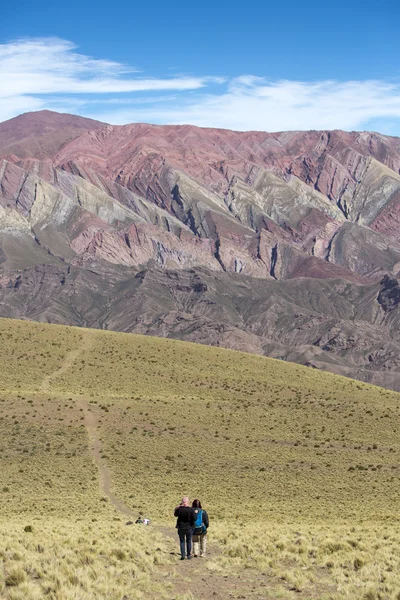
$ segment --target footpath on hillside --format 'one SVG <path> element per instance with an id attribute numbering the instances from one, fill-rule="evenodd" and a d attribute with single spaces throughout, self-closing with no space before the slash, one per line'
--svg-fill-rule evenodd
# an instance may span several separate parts
<path id="1" fill-rule="evenodd" d="M 258 572 L 247 570 L 245 575 L 233 574 L 224 574 L 215 559 L 221 554 L 221 549 L 213 542 L 211 533 L 209 546 L 209 556 L 205 558 L 195 558 L 190 561 L 180 561 L 178 538 L 175 527 L 152 526 L 163 535 L 167 545 L 170 561 L 168 565 L 164 565 L 156 571 L 154 576 L 157 580 L 170 583 L 171 587 L 170 596 L 171 600 L 177 598 L 184 598 L 188 600 L 242 599 L 261 600 L 272 600 L 277 595 L 270 595 L 277 584 Z M 98 425 L 96 416 L 90 408 L 88 398 L 79 394 L 68 394 L 76 403 L 77 410 L 83 410 L 84 422 L 88 439 L 88 446 L 99 474 L 99 486 L 101 494 L 106 497 L 112 506 L 131 523 L 135 516 L 132 510 L 119 498 L 112 492 L 112 477 L 109 469 L 102 458 L 101 442 L 98 433 Z M 79 347 L 69 352 L 65 357 L 60 367 L 52 373 L 44 378 L 39 389 L 46 392 L 52 392 L 52 382 L 72 368 L 81 354 L 92 347 L 93 337 L 90 332 L 85 332 L 82 342 Z"/>

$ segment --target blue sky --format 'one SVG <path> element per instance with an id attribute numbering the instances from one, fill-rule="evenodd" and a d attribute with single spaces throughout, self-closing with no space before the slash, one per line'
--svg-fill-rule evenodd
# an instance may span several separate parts
<path id="1" fill-rule="evenodd" d="M 239 4 L 206 0 L 199 2 L 116 2 L 71 1 L 62 5 L 40 0 L 36 3 L 23 1 L 18 4 L 18 15 L 11 8 L 0 22 L 0 71 L 2 78 L 0 93 L 0 121 L 30 110 L 50 109 L 81 114 L 116 124 L 137 121 L 161 123 L 191 123 L 204 126 L 267 130 L 340 128 L 345 129 L 371 129 L 400 136 L 400 37 L 398 30 L 400 3 L 396 0 L 352 0 L 327 3 L 314 1 L 258 2 L 252 0 Z"/>

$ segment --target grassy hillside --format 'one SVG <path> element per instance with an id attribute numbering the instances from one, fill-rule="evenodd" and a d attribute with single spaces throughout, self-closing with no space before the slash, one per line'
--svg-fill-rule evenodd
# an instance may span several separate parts
<path id="1" fill-rule="evenodd" d="M 66 522 L 82 521 L 75 538 L 72 527 L 69 545 L 73 547 L 82 530 L 83 545 L 94 534 L 110 541 L 107 552 L 95 556 L 100 562 L 117 560 L 112 552 L 122 545 L 129 531 L 129 543 L 145 548 L 159 547 L 160 557 L 155 556 L 155 565 L 170 561 L 159 528 L 173 524 L 170 512 L 183 492 L 203 499 L 213 521 L 210 540 L 222 550 L 206 564 L 210 574 L 231 573 L 232 579 L 249 566 L 267 586 L 263 593 L 248 587 L 247 597 L 288 597 L 299 592 L 304 597 L 400 598 L 399 562 L 400 544 L 398 517 L 400 506 L 400 396 L 396 393 L 296 365 L 231 351 L 163 339 L 0 319 L 0 468 L 1 537 L 6 533 L 17 543 L 26 524 L 57 540 Z M 20 585 L 43 591 L 22 560 L 16 561 L 4 555 L 4 597 L 17 599 Z M 163 593 L 152 563 L 138 567 L 143 583 L 130 598 Z M 127 530 L 124 523 L 128 514 L 143 511 L 155 521 L 152 531 Z M 10 561 L 26 571 L 21 584 L 14 586 L 5 585 Z M 109 597 L 104 590 L 95 592 L 93 578 L 84 596 L 66 595 L 66 582 L 56 598 Z M 33 549 L 29 546 L 15 551 L 23 557 Z"/>

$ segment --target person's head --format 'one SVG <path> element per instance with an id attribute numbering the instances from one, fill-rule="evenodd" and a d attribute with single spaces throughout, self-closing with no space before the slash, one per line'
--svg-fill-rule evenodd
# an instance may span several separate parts
<path id="1" fill-rule="evenodd" d="M 202 507 L 201 503 L 199 499 L 194 499 L 196 500 L 193 500 L 192 506 L 193 508 L 197 508 L 201 509 Z"/>
<path id="2" fill-rule="evenodd" d="M 182 499 L 181 505 L 184 506 L 189 506 L 189 498 L 188 496 L 184 496 Z"/>

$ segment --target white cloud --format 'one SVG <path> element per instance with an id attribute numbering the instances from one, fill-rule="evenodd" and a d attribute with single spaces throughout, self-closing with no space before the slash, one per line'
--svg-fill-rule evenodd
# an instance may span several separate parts
<path id="1" fill-rule="evenodd" d="M 73 43 L 56 38 L 46 38 L 42 39 L 24 39 L 0 45 L 0 71 L 2 78 L 2 84 L 0 90 L 0 121 L 21 112 L 48 107 L 49 102 L 47 95 L 61 94 L 67 97 L 73 94 L 81 95 L 86 94 L 125 94 L 134 92 L 174 90 L 178 91 L 199 89 L 207 84 L 203 78 L 191 77 L 157 78 L 146 78 L 139 76 L 136 70 L 114 61 L 94 59 L 76 52 Z"/>
<path id="2" fill-rule="evenodd" d="M 145 120 L 178 124 L 189 123 L 201 126 L 217 127 L 241 130 L 265 130 L 269 131 L 323 129 L 359 129 L 371 122 L 380 120 L 382 124 L 386 121 L 400 134 L 400 85 L 379 81 L 359 81 L 337 82 L 333 81 L 311 82 L 282 81 L 274 82 L 267 82 L 263 79 L 249 76 L 243 76 L 232 80 L 225 93 L 197 97 L 195 102 L 164 110 L 154 109 L 144 109 L 140 111 L 132 111 L 136 120 Z M 129 120 L 129 114 L 125 111 L 113 118 Z"/>
<path id="3" fill-rule="evenodd" d="M 145 77 L 135 69 L 114 61 L 97 59 L 78 53 L 73 43 L 64 40 L 47 38 L 20 40 L 0 45 L 0 72 L 2 76 L 2 85 L 0 89 L 0 121 L 27 111 L 47 108 L 62 111 L 74 112 L 116 124 L 138 121 L 178 124 L 187 123 L 203 126 L 243 130 L 350 129 L 365 129 L 376 126 L 387 133 L 400 134 L 400 83 L 384 81 L 271 81 L 251 75 L 243 75 L 227 80 L 222 78 L 182 76 L 154 78 Z"/>

